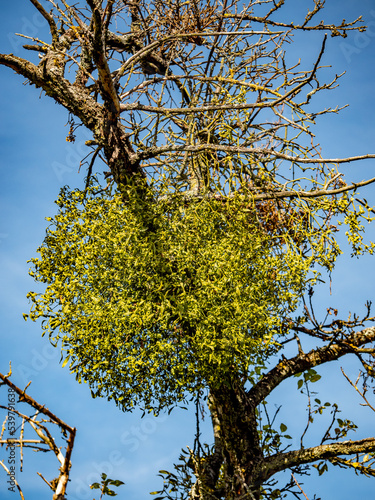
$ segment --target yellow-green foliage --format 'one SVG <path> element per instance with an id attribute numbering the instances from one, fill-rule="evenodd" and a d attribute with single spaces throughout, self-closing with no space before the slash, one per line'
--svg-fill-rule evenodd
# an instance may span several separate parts
<path id="1" fill-rule="evenodd" d="M 251 366 L 260 364 L 279 336 L 287 333 L 288 317 L 296 308 L 307 286 L 313 284 L 318 274 L 311 271 L 316 264 L 331 269 L 340 250 L 333 236 L 336 228 L 325 214 L 344 214 L 349 221 L 349 239 L 357 253 L 373 248 L 362 244 L 356 232 L 363 230 L 359 220 L 363 213 L 352 209 L 352 201 L 345 196 L 340 200 L 321 199 L 307 203 L 297 199 L 292 203 L 269 201 L 255 203 L 251 196 L 236 195 L 221 199 L 191 200 L 175 195 L 152 198 L 129 188 L 127 193 L 104 193 L 95 185 L 87 192 L 63 190 L 58 200 L 59 212 L 51 221 L 43 245 L 39 248 L 40 258 L 33 259 L 31 274 L 36 280 L 47 284 L 45 292 L 39 295 L 31 291 L 31 319 L 43 318 L 42 327 L 54 344 L 61 343 L 64 361 L 79 380 L 89 383 L 93 394 L 112 398 L 125 410 L 137 404 L 155 411 L 174 404 L 203 387 L 226 383 L 233 377 L 245 376 Z"/>
<path id="2" fill-rule="evenodd" d="M 46 291 L 40 295 L 29 293 L 32 303 L 31 319 L 43 317 L 43 328 L 54 342 L 62 341 L 63 355 L 78 379 L 89 382 L 94 394 L 114 398 L 125 410 L 138 402 L 147 408 L 169 405 L 183 398 L 187 391 L 193 392 L 203 385 L 219 384 L 233 375 L 244 374 L 281 329 L 284 318 L 295 309 L 305 287 L 311 260 L 303 257 L 299 246 L 283 243 L 260 223 L 255 209 L 238 197 L 226 202 L 214 200 L 185 203 L 176 197 L 164 202 L 141 201 L 133 196 L 126 205 L 119 194 L 95 196 L 95 189 L 91 190 L 84 201 L 82 192 L 64 189 L 57 202 L 61 210 L 51 221 L 44 243 L 39 249 L 40 259 L 34 259 L 31 273 L 36 280 L 47 283 Z"/>

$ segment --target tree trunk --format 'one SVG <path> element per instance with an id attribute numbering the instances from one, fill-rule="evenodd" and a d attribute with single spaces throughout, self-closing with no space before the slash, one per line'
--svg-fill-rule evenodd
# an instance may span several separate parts
<path id="1" fill-rule="evenodd" d="M 257 429 L 256 407 L 250 401 L 243 386 L 234 384 L 230 386 L 223 386 L 211 390 L 212 408 L 216 414 L 219 426 L 218 430 L 222 449 L 222 453 L 224 461 L 225 489 L 224 497 L 228 500 L 246 496 L 252 499 L 258 499 L 260 494 L 259 484 L 254 485 L 254 470 L 264 458 L 260 447 L 259 436 Z"/>

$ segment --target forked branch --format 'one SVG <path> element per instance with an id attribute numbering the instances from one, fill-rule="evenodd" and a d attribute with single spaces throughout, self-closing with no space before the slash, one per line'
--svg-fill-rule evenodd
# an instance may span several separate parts
<path id="1" fill-rule="evenodd" d="M 48 417 L 51 422 L 59 426 L 64 435 L 68 433 L 65 456 L 57 447 L 53 438 L 46 426 L 37 420 L 37 414 L 32 419 L 11 408 L 7 408 L 8 412 L 12 412 L 22 417 L 24 421 L 29 422 L 32 427 L 40 439 L 37 441 L 23 439 L 23 433 L 18 440 L 13 437 L 6 440 L 7 444 L 11 443 L 18 446 L 22 449 L 25 444 L 29 447 L 33 447 L 36 451 L 41 450 L 40 445 L 42 443 L 56 455 L 61 465 L 59 469 L 59 474 L 53 486 L 54 491 L 53 500 L 64 500 L 69 479 L 69 473 L 71 465 L 71 456 L 74 444 L 76 429 L 71 427 L 54 414 L 47 408 L 39 403 L 26 393 L 26 389 L 21 389 L 10 380 L 11 373 L 11 368 L 7 375 L 0 373 L 0 380 L 19 396 L 19 402 L 24 402 L 38 412 Z M 23 497 L 22 491 L 17 483 L 16 484 L 22 499 Z"/>

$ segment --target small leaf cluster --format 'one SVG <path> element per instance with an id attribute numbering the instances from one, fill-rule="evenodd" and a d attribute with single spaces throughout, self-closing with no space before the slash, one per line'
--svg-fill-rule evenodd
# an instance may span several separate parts
<path id="1" fill-rule="evenodd" d="M 309 369 L 303 373 L 303 377 L 298 380 L 297 385 L 297 386 L 299 390 L 303 387 L 304 383 L 305 383 L 309 382 L 314 383 L 320 380 L 321 376 L 312 368 Z M 296 374 L 296 378 L 297 377 L 301 376 L 301 374 Z"/>
<path id="2" fill-rule="evenodd" d="M 117 493 L 113 490 L 108 487 L 111 486 L 115 486 L 117 487 L 124 484 L 125 483 L 119 480 L 113 480 L 107 477 L 106 473 L 102 473 L 101 476 L 101 483 L 96 482 L 90 485 L 91 490 L 92 489 L 99 489 L 101 493 L 100 500 L 104 495 L 113 496 L 117 496 Z"/>

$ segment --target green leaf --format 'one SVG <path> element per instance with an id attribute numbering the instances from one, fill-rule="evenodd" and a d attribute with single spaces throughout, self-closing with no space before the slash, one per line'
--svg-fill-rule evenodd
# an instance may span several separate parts
<path id="1" fill-rule="evenodd" d="M 109 484 L 114 485 L 112 486 L 117 486 L 117 487 L 121 485 L 124 485 L 125 483 L 119 480 L 110 480 Z"/>
<path id="2" fill-rule="evenodd" d="M 105 494 L 109 496 L 117 496 L 117 492 L 116 494 L 113 490 L 107 489 L 106 488 Z"/>
<path id="3" fill-rule="evenodd" d="M 69 356 L 65 358 L 62 364 L 62 368 L 64 368 L 68 363 L 70 358 Z"/>

